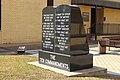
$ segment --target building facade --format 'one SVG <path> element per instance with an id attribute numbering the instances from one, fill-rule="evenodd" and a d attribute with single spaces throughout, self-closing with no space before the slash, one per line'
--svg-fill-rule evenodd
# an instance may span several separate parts
<path id="1" fill-rule="evenodd" d="M 101 35 L 112 34 L 120 34 L 120 1 L 118 0 L 108 0 L 105 2 L 104 2 L 100 0 L 1 0 L 1 19 L 0 38 L 0 44 L 9 43 L 22 43 L 37 42 L 41 42 L 42 34 L 42 9 L 47 6 L 51 5 L 56 6 L 63 4 L 70 4 L 79 6 L 82 12 L 82 14 L 84 21 L 84 26 L 86 30 L 86 33 L 91 34 Z"/>

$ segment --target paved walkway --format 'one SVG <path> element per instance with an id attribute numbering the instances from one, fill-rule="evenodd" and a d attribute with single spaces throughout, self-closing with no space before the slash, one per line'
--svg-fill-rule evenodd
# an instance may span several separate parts
<path id="1" fill-rule="evenodd" d="M 120 55 L 117 55 L 108 54 L 104 55 L 100 55 L 94 56 L 94 66 L 97 66 L 107 68 L 108 73 L 110 74 L 119 75 L 120 77 Z"/>
<path id="2" fill-rule="evenodd" d="M 120 77 L 120 48 L 111 48 L 111 51 L 108 51 L 107 49 L 107 54 L 99 54 L 98 51 L 98 47 L 92 47 L 94 48 L 90 48 L 90 54 L 91 52 L 94 56 L 94 61 L 93 59 L 94 63 L 94 66 L 97 66 L 107 68 L 108 73 L 110 74 L 119 75 Z"/>

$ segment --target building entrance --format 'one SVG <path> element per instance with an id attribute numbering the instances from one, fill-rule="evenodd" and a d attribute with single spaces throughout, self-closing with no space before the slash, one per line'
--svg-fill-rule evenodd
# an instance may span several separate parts
<path id="1" fill-rule="evenodd" d="M 102 33 L 103 32 L 103 28 L 104 16 L 104 8 L 91 8 L 91 26 L 90 33 L 95 35 L 95 39 L 97 35 Z"/>

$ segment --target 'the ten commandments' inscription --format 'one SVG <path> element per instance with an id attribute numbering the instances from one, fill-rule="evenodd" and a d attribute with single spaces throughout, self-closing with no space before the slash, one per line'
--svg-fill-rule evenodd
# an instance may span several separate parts
<path id="1" fill-rule="evenodd" d="M 57 12 L 56 15 L 56 21 L 55 34 L 55 52 L 62 53 L 68 53 L 69 51 L 69 37 L 70 33 L 69 35 L 70 31 L 70 13 L 66 12 L 67 13 L 63 12 L 59 12 L 61 13 Z"/>
<path id="2" fill-rule="evenodd" d="M 53 53 L 54 49 L 54 35 L 55 37 L 54 32 L 54 28 L 55 24 L 54 26 L 55 22 L 55 16 L 54 12 L 55 14 L 55 9 L 52 8 L 52 9 L 51 8 L 50 6 L 49 10 L 52 10 L 49 12 L 50 13 L 45 13 L 49 11 L 47 11 L 48 9 L 48 8 L 46 9 L 44 9 L 43 18 L 42 31 L 42 49 L 48 51 L 52 51 Z"/>

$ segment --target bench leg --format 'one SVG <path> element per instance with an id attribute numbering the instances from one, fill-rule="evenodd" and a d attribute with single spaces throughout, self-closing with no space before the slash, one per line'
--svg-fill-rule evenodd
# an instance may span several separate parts
<path id="1" fill-rule="evenodd" d="M 108 51 L 110 51 L 110 47 L 108 47 Z"/>
<path id="2" fill-rule="evenodd" d="M 106 54 L 106 47 L 101 46 L 98 42 L 99 52 L 99 54 Z"/>

